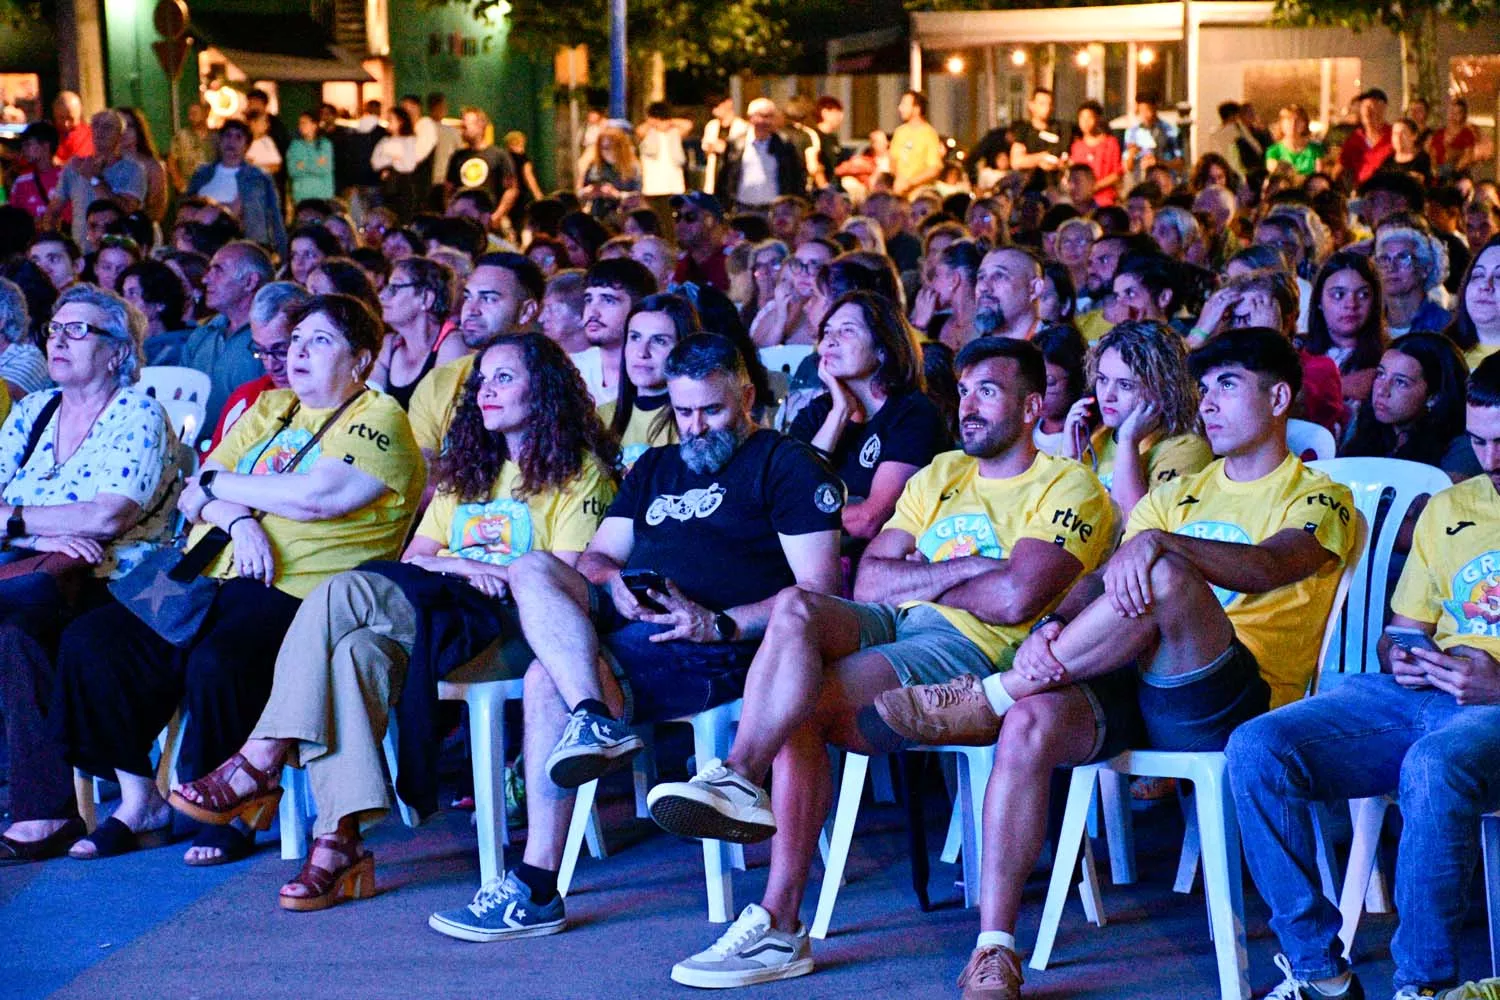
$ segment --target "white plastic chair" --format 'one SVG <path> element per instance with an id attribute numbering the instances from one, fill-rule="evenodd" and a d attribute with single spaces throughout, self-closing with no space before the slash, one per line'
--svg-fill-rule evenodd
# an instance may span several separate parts
<path id="1" fill-rule="evenodd" d="M 177 781 L 177 765 L 185 724 L 185 714 L 180 710 L 175 712 L 157 739 L 159 754 L 156 771 L 156 781 L 159 793 L 165 799 Z M 98 778 L 91 779 L 75 769 L 74 775 L 75 797 L 80 817 L 90 833 L 97 827 L 97 805 L 102 801 L 101 782 Z"/>
<path id="2" fill-rule="evenodd" d="M 1073 873 L 1085 843 L 1085 822 L 1101 777 L 1111 774 L 1167 777 L 1194 782 L 1197 830 L 1203 860 L 1205 895 L 1209 913 L 1211 936 L 1215 945 L 1222 1000 L 1249 1000 L 1250 990 L 1247 974 L 1239 836 L 1233 798 L 1227 779 L 1225 755 L 1221 752 L 1186 752 L 1145 750 L 1124 752 L 1109 761 L 1073 768 L 1058 847 L 1036 945 L 1029 966 L 1044 971 L 1050 958 Z M 1366 529 L 1363 517 L 1356 514 L 1354 555 L 1341 574 L 1325 627 L 1318 662 L 1322 663 L 1356 571 L 1363 560 Z"/>
<path id="3" fill-rule="evenodd" d="M 207 403 L 211 393 L 212 382 L 208 375 L 196 369 L 180 366 L 145 366 L 140 371 L 139 387 L 162 403 L 172 421 L 183 443 L 193 444 L 203 434 L 207 417 Z"/>
<path id="4" fill-rule="evenodd" d="M 734 916 L 732 870 L 745 868 L 742 845 L 716 840 L 702 840 L 709 921 L 717 923 L 727 923 Z M 693 727 L 695 758 L 700 767 L 711 759 L 725 759 L 731 747 L 734 727 L 738 722 L 743 704 L 740 699 L 691 716 L 667 721 L 687 723 Z M 596 820 L 595 805 L 599 783 L 596 779 L 578 788 L 558 878 L 558 892 L 566 897 L 571 885 L 585 833 Z"/>
<path id="5" fill-rule="evenodd" d="M 279 808 L 279 828 L 282 858 L 286 860 L 298 860 L 306 856 L 308 845 L 308 820 L 316 814 L 316 805 L 304 769 L 287 766 L 282 768 L 281 785 L 283 793 Z M 391 713 L 383 741 L 383 749 L 393 789 L 398 771 L 397 744 L 398 732 L 395 714 Z M 413 829 L 420 825 L 421 818 L 396 794 L 395 805 L 406 826 Z"/>
<path id="6" fill-rule="evenodd" d="M 1306 420 L 1290 419 L 1287 428 L 1287 441 L 1289 450 L 1300 457 L 1309 451 L 1313 452 L 1316 459 L 1322 461 L 1333 459 L 1336 454 L 1337 445 L 1333 435 L 1329 430 L 1321 425 Z"/>

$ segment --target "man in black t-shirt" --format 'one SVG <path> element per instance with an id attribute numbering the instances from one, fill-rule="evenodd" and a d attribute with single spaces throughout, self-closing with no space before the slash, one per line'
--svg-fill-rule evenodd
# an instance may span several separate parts
<path id="1" fill-rule="evenodd" d="M 628 724 L 688 716 L 741 697 L 744 679 L 779 592 L 794 585 L 829 594 L 839 586 L 838 543 L 843 486 L 809 448 L 774 431 L 757 430 L 749 412 L 755 393 L 735 344 L 715 334 L 697 334 L 679 343 L 667 360 L 666 373 L 680 444 L 650 450 L 637 461 L 575 569 L 541 551 L 511 563 L 507 580 L 535 659 L 526 676 L 525 723 L 528 835 L 523 863 L 480 891 L 469 906 L 432 915 L 428 925 L 452 937 L 479 942 L 555 933 L 566 923 L 556 883 L 573 803 L 572 789 L 625 765 L 643 743 Z M 636 571 L 660 575 L 643 588 L 632 579 Z"/>
<path id="2" fill-rule="evenodd" d="M 1012 144 L 1010 154 L 1011 170 L 1029 170 L 1031 174 L 1026 186 L 1027 190 L 1043 190 L 1055 185 L 1068 150 L 1068 141 L 1058 124 L 1049 118 L 1054 107 L 1052 91 L 1038 87 L 1033 93 L 1028 104 L 1029 120 L 1012 126 Z"/>
<path id="3" fill-rule="evenodd" d="M 519 190 L 513 162 L 508 152 L 487 142 L 486 135 L 490 123 L 487 114 L 482 109 L 467 107 L 461 114 L 461 134 L 466 147 L 454 153 L 450 159 L 446 181 L 449 195 L 459 190 L 482 189 L 488 192 L 497 207 L 490 219 L 490 228 L 499 231 L 518 195 Z"/>

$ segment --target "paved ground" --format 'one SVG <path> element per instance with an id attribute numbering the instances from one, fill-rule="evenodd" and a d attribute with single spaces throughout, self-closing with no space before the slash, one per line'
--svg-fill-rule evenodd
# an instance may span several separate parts
<path id="1" fill-rule="evenodd" d="M 181 846 L 91 864 L 62 860 L 26 869 L 0 870 L 0 998 L 219 998 L 400 997 L 632 998 L 693 996 L 667 979 L 672 962 L 709 944 L 718 931 L 705 920 L 700 849 L 632 818 L 630 803 L 616 795 L 605 812 L 612 857 L 582 860 L 568 904 L 571 928 L 560 936 L 491 945 L 463 945 L 426 928 L 427 913 L 466 902 L 477 882 L 477 858 L 466 815 L 445 813 L 415 832 L 388 821 L 371 835 L 382 893 L 377 897 L 320 914 L 291 914 L 276 907 L 276 889 L 295 872 L 263 834 L 264 850 L 247 862 L 215 869 L 190 869 L 180 863 Z M 952 867 L 933 860 L 934 913 L 921 914 L 911 894 L 902 810 L 865 804 L 831 937 L 814 945 L 818 971 L 810 977 L 750 990 L 754 998 L 949 998 L 978 926 L 976 914 L 962 909 Z M 1075 895 L 1062 925 L 1051 970 L 1030 974 L 1027 998 L 1212 998 L 1218 993 L 1201 892 L 1186 897 L 1170 891 L 1181 821 L 1171 805 L 1139 819 L 1140 883 L 1104 889 L 1109 925 L 1100 930 L 1085 924 Z M 1357 963 L 1372 998 L 1389 996 L 1391 917 L 1366 917 Z M 1277 981 L 1263 907 L 1247 884 L 1252 980 L 1260 993 Z M 1488 971 L 1480 906 L 1474 906 L 1462 954 L 1466 972 L 1476 977 Z M 1029 883 L 1020 936 L 1024 949 L 1033 941 L 1047 878 L 1040 870 Z M 751 850 L 749 871 L 736 876 L 737 903 L 756 899 L 764 883 L 765 850 Z M 934 802 L 933 837 L 942 824 Z"/>

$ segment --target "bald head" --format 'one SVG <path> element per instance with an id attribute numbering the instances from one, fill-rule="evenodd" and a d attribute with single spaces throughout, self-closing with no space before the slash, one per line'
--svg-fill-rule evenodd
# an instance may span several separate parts
<path id="1" fill-rule="evenodd" d="M 82 121 L 82 103 L 78 94 L 71 91 L 63 91 L 58 94 L 53 103 L 52 107 L 54 123 L 62 134 L 76 126 Z"/>
<path id="2" fill-rule="evenodd" d="M 981 261 L 977 274 L 975 289 L 976 301 L 975 328 L 982 335 L 992 334 L 1026 339 L 1034 332 L 1039 316 L 1039 298 L 1043 285 L 1041 264 L 1037 257 L 1017 247 L 999 247 L 986 254 Z"/>

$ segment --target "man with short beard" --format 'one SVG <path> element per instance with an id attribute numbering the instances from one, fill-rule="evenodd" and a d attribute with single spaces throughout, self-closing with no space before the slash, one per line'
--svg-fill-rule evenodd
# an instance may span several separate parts
<path id="1" fill-rule="evenodd" d="M 999 337 L 971 342 L 957 357 L 962 452 L 943 453 L 906 483 L 894 515 L 864 552 L 851 601 L 792 587 L 779 595 L 746 681 L 742 722 L 726 761 L 699 761 L 700 773 L 690 781 L 659 784 L 648 797 L 653 819 L 678 835 L 750 842 L 772 838 L 769 880 L 762 903 L 749 905 L 714 947 L 676 964 L 672 979 L 696 987 L 735 987 L 803 975 L 814 967 L 806 931 L 798 918 L 809 868 L 833 794 L 826 744 L 866 754 L 893 751 L 898 745 L 871 709 L 880 693 L 941 678 L 985 678 L 1008 664 L 1034 620 L 1058 602 L 1075 579 L 1101 562 L 1112 538 L 1110 498 L 1090 471 L 1071 461 L 1038 453 L 1032 438 L 1045 393 L 1045 359 L 1034 345 Z M 774 797 L 763 788 L 774 761 Z"/>
<path id="2" fill-rule="evenodd" d="M 1114 324 L 1105 317 L 1102 306 L 1106 298 L 1112 295 L 1114 278 L 1122 259 L 1129 253 L 1149 254 L 1157 251 L 1157 245 L 1149 236 L 1131 233 L 1103 235 L 1096 240 L 1090 250 L 1085 284 L 1082 293 L 1101 306 L 1078 317 L 1077 325 L 1086 340 L 1092 344 L 1104 335 Z"/>
<path id="3" fill-rule="evenodd" d="M 600 378 L 598 383 L 588 385 L 597 405 L 602 405 L 617 398 L 622 369 L 622 359 L 627 321 L 631 310 L 641 299 L 658 291 L 656 280 L 645 266 L 630 258 L 600 260 L 589 269 L 584 280 L 583 305 L 583 329 L 591 348 L 597 350 Z"/>
<path id="4" fill-rule="evenodd" d="M 408 413 L 414 435 L 428 461 L 440 452 L 447 428 L 478 355 L 501 338 L 526 329 L 535 319 L 545 291 L 545 280 L 535 263 L 520 254 L 503 252 L 481 255 L 463 290 L 458 334 L 469 353 L 428 373 L 413 392 Z"/>
<path id="5" fill-rule="evenodd" d="M 1040 327 L 1040 296 L 1044 288 L 1041 263 L 1034 255 L 1019 247 L 1009 246 L 996 248 L 985 255 L 979 266 L 975 286 L 974 332 L 980 336 L 999 336 L 1028 341 Z"/>
<path id="6" fill-rule="evenodd" d="M 676 345 L 666 363 L 668 391 L 681 443 L 650 449 L 635 464 L 575 570 L 543 551 L 521 557 L 510 565 L 508 580 L 527 639 L 536 657 L 526 675 L 524 711 L 528 833 L 523 863 L 480 890 L 470 905 L 431 916 L 429 926 L 451 937 L 482 942 L 557 933 L 566 923 L 556 884 L 576 788 L 622 766 L 644 745 L 629 725 L 682 717 L 740 698 L 744 679 L 778 593 L 793 586 L 828 594 L 839 584 L 838 545 L 843 486 L 809 448 L 775 431 L 757 429 L 749 411 L 755 394 L 739 352 L 728 338 L 699 333 Z M 647 589 L 626 582 L 638 571 L 660 576 Z"/>

